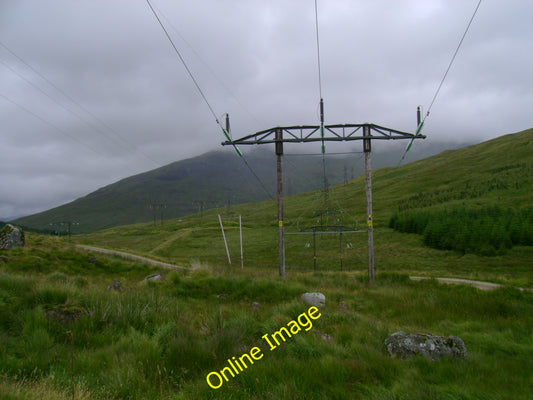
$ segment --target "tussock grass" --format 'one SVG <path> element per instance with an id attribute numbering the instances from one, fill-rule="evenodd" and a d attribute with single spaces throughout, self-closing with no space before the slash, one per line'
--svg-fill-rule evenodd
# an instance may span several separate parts
<path id="1" fill-rule="evenodd" d="M 5 253 L 10 261 L 0 268 L 0 381 L 5 399 L 27 398 L 66 399 L 71 393 L 71 357 L 74 356 L 74 382 L 79 399 L 234 399 L 301 399 L 395 399 L 527 399 L 533 390 L 529 372 L 533 369 L 533 294 L 508 287 L 487 292 L 464 286 L 448 286 L 432 281 L 411 281 L 404 272 L 379 272 L 377 282 L 369 288 L 360 272 L 293 272 L 284 280 L 272 279 L 272 273 L 262 268 L 250 268 L 244 272 L 199 261 L 196 271 L 175 271 L 168 273 L 163 283 L 139 284 L 141 278 L 154 270 L 132 263 L 101 257 L 96 272 L 89 262 L 87 274 L 79 275 L 80 267 L 64 268 L 62 258 L 86 260 L 88 255 L 58 245 L 50 250 L 56 254 L 50 265 L 35 268 L 31 254 L 43 249 L 31 245 L 26 249 Z M 419 359 L 408 361 L 391 359 L 386 352 L 383 341 L 392 333 L 399 330 L 461 336 L 470 352 L 467 360 L 444 360 L 437 363 Z M 298 300 L 302 292 L 316 290 L 326 293 L 326 306 L 310 331 L 298 333 L 271 352 L 261 336 L 278 330 L 308 308 Z M 210 371 L 219 371 L 227 365 L 227 359 L 247 352 L 254 346 L 261 347 L 265 356 L 215 391 L 207 386 L 205 378 Z M 105 288 L 113 276 L 121 276 L 124 292 L 109 292 Z M 61 315 L 74 315 L 73 319 L 50 318 L 50 309 Z M 329 335 L 334 339 L 326 343 L 317 332 Z M 72 348 L 67 331 L 72 332 L 74 340 Z M 252 307 L 253 301 L 262 304 L 258 310 Z M 349 309 L 338 307 L 341 302 L 348 303 Z"/>
<path id="2" fill-rule="evenodd" d="M 30 399 L 51 400 L 69 400 L 73 398 L 71 388 L 66 389 L 61 387 L 54 382 L 54 377 L 47 379 L 15 379 L 0 375 L 0 386 L 2 389 L 1 398 L 4 400 L 26 400 Z M 82 382 L 75 385 L 75 398 L 79 400 L 90 400 L 95 399 L 91 393 L 87 391 Z"/>
<path id="3" fill-rule="evenodd" d="M 64 399 L 70 392 L 72 371 L 79 398 L 96 399 L 373 399 L 439 400 L 460 399 L 528 400 L 533 392 L 533 293 L 516 290 L 509 286 L 533 287 L 533 246 L 518 245 L 494 256 L 428 248 L 419 234 L 398 233 L 386 225 L 395 212 L 418 212 L 417 207 L 438 210 L 492 206 L 524 208 L 531 207 L 531 131 L 453 152 L 446 152 L 429 160 L 374 172 L 374 206 L 376 282 L 369 287 L 366 277 L 366 235 L 343 236 L 352 247 L 344 252 L 346 271 L 339 271 L 339 236 L 319 237 L 317 271 L 313 271 L 312 252 L 305 237 L 286 237 L 287 278 L 278 279 L 276 201 L 237 206 L 223 216 L 233 265 L 228 265 L 216 214 L 219 210 L 168 222 L 159 228 L 149 224 L 121 227 L 73 239 L 193 267 L 186 271 L 164 271 L 164 282 L 140 284 L 142 278 L 158 269 L 106 256 L 76 251 L 72 245 L 60 239 L 28 234 L 28 247 L 3 252 L 0 264 L 0 384 L 5 398 Z M 383 342 L 392 332 L 401 331 L 461 336 L 470 354 L 466 360 L 390 359 Z M 302 292 L 319 291 L 326 295 L 326 305 L 310 331 L 296 334 L 271 352 L 260 336 L 274 333 L 308 308 L 299 299 Z M 228 358 L 242 355 L 258 345 L 265 356 L 214 391 L 206 384 L 206 374 L 226 367 Z M 329 192 L 352 216 L 364 222 L 364 179 L 355 179 L 344 186 L 332 187 Z M 408 275 L 458 277 L 502 283 L 508 287 L 486 292 L 471 287 L 440 284 L 434 280 L 411 281 Z M 315 194 L 303 194 L 287 199 L 285 220 L 288 224 L 313 204 Z M 235 216 L 243 214 L 245 267 L 242 271 L 238 262 L 239 234 Z M 108 292 L 105 287 L 115 278 L 121 279 L 124 292 Z M 521 160 L 512 162 L 500 159 L 506 152 Z M 72 333 L 74 340 L 72 347 L 67 331 Z"/>

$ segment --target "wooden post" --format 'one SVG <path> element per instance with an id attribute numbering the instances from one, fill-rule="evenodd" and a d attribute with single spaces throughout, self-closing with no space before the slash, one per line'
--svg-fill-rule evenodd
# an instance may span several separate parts
<path id="1" fill-rule="evenodd" d="M 239 216 L 239 223 L 240 239 L 240 243 L 241 261 L 241 269 L 245 268 L 244 267 L 243 247 L 242 228 L 242 219 L 240 214 Z"/>
<path id="2" fill-rule="evenodd" d="M 283 214 L 283 189 L 282 166 L 283 144 L 282 129 L 276 129 L 275 137 L 276 139 L 275 149 L 277 157 L 277 186 L 278 208 L 278 231 L 279 253 L 279 273 L 280 277 L 285 277 L 285 258 L 284 237 Z"/>
<path id="3" fill-rule="evenodd" d="M 342 227 L 340 227 L 339 237 L 340 249 L 340 268 L 342 272 L 343 270 L 343 236 Z"/>
<path id="4" fill-rule="evenodd" d="M 363 143 L 365 158 L 365 176 L 367 208 L 367 228 L 368 250 L 368 267 L 369 283 L 373 283 L 375 278 L 374 261 L 373 231 L 372 212 L 372 192 L 371 169 L 371 160 L 370 156 L 371 152 L 371 134 L 369 125 L 364 125 L 363 130 L 363 136 L 370 138 L 366 139 L 363 139 Z"/>
<path id="5" fill-rule="evenodd" d="M 222 233 L 224 242 L 227 255 L 229 265 L 231 263 L 230 255 L 227 243 L 223 226 L 220 214 L 218 214 L 218 217 Z"/>
<path id="6" fill-rule="evenodd" d="M 317 227 L 313 226 L 313 255 L 314 265 L 314 269 L 316 272 L 317 265 L 317 261 L 316 242 L 316 228 Z"/>

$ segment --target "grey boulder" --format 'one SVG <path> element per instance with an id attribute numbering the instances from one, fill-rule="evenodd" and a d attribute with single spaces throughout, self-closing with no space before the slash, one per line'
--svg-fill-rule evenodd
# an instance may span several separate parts
<path id="1" fill-rule="evenodd" d="M 148 276 L 144 278 L 143 283 L 150 282 L 159 282 L 164 280 L 164 276 L 158 273 L 153 273 L 155 274 L 148 275 Z"/>
<path id="2" fill-rule="evenodd" d="M 0 231 L 0 250 L 7 250 L 16 247 L 25 246 L 25 236 L 23 230 L 16 227 L 10 224 L 6 224 Z"/>
<path id="3" fill-rule="evenodd" d="M 436 335 L 413 333 L 409 334 L 404 332 L 396 332 L 388 337 L 384 343 L 390 356 L 394 358 L 408 359 L 416 355 L 422 355 L 428 359 L 434 361 L 438 360 L 445 356 L 453 358 L 466 358 L 468 354 L 466 347 L 462 339 L 456 336 L 450 336 L 444 337 Z"/>
<path id="4" fill-rule="evenodd" d="M 319 292 L 314 292 L 310 293 L 305 293 L 301 296 L 301 300 L 306 304 L 317 307 L 323 307 L 325 304 L 325 295 Z"/>

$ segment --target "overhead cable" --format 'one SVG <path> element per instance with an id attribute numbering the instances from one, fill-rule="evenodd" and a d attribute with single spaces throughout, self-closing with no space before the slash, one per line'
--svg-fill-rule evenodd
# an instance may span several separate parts
<path id="1" fill-rule="evenodd" d="M 425 115 L 418 126 L 415 136 L 419 135 L 423 128 L 426 119 L 430 114 L 431 110 L 442 87 L 454 62 L 459 51 L 468 32 L 475 17 L 481 4 L 482 0 L 479 0 L 470 19 L 464 32 L 456 48 L 452 57 L 444 74 L 432 99 Z M 400 165 L 413 144 L 414 137 L 409 143 L 400 160 L 398 166 Z"/>
<path id="2" fill-rule="evenodd" d="M 16 106 L 25 112 L 30 115 L 59 132 L 63 135 L 75 141 L 99 155 L 103 155 L 99 151 L 94 148 L 83 142 L 77 137 L 70 134 L 66 131 L 60 128 L 54 124 L 35 113 L 22 105 L 18 103 L 6 96 L 0 93 L 0 97 L 1 97 L 10 103 Z"/>
<path id="3" fill-rule="evenodd" d="M 435 101 L 446 78 L 453 64 L 458 53 L 467 34 L 474 19 L 481 4 L 482 0 L 479 1 L 476 7 L 462 36 L 449 64 L 443 77 L 431 101 L 424 119 L 429 115 Z M 423 120 L 422 123 L 423 125 Z"/>
<path id="4" fill-rule="evenodd" d="M 234 92 L 229 88 L 214 70 L 203 58 L 179 31 L 172 22 L 165 14 L 162 10 L 155 5 L 152 5 L 156 11 L 162 18 L 165 22 L 168 28 L 168 25 L 180 39 L 190 50 L 198 59 L 211 74 L 214 78 L 220 85 L 235 101 L 249 116 L 252 119 L 257 123 L 264 125 L 264 121 L 259 120 L 246 106 L 243 102 L 241 102 Z"/>
<path id="5" fill-rule="evenodd" d="M 317 0 L 315 0 L 314 4 L 315 8 L 315 21 L 316 39 L 317 53 L 318 75 L 319 96 L 322 100 L 322 92 L 321 73 L 321 69 L 320 48 L 319 34 L 318 13 L 318 9 Z"/>
<path id="6" fill-rule="evenodd" d="M 157 20 L 164 32 L 171 45 L 185 68 L 189 76 L 193 82 L 204 101 L 208 107 L 216 122 L 224 131 L 224 128 L 221 124 L 217 116 L 212 107 L 198 83 L 184 59 L 175 44 L 161 20 L 152 5 L 150 0 L 146 0 L 153 14 Z"/>
<path id="7" fill-rule="evenodd" d="M 32 71 L 54 89 L 76 106 L 98 122 L 122 141 L 122 143 L 120 143 L 113 137 L 109 135 L 97 126 L 88 121 L 78 113 L 66 107 L 48 93 L 3 61 L 0 61 L 3 65 L 18 76 L 32 87 L 40 92 L 66 111 L 77 118 L 89 127 L 121 147 L 125 144 L 133 150 L 137 152 L 156 165 L 160 164 L 152 159 L 141 150 L 131 143 L 129 142 L 104 122 L 82 105 L 66 93 L 49 79 L 41 73 L 35 68 L 19 56 L 12 50 L 0 41 L 0 46 Z"/>
<path id="8" fill-rule="evenodd" d="M 151 3 L 150 0 L 146 0 L 146 1 L 159 24 L 163 30 L 172 47 L 182 63 L 202 98 L 208 107 L 217 124 L 219 125 L 228 141 L 232 142 L 230 134 L 219 120 L 214 110 L 190 69 L 187 64 L 158 15 Z M 263 189 L 271 199 L 273 197 L 259 177 L 252 168 L 242 153 L 233 142 L 232 145 L 247 167 L 258 181 Z"/>

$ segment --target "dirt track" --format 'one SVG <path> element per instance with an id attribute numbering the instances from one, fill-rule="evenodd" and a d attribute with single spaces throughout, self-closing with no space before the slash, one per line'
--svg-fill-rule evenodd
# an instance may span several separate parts
<path id="1" fill-rule="evenodd" d="M 86 250 L 91 251 L 112 255 L 116 255 L 126 259 L 138 261 L 151 265 L 161 267 L 167 269 L 186 269 L 188 268 L 167 263 L 128 253 L 119 251 L 90 246 L 84 245 L 76 245 L 76 247 Z"/>
<path id="2" fill-rule="evenodd" d="M 188 269 L 185 267 L 171 264 L 124 252 L 85 245 L 76 245 L 76 247 L 86 250 L 106 254 L 119 256 L 126 259 L 143 262 L 150 265 L 157 266 L 167 269 Z M 410 276 L 410 279 L 416 281 L 434 279 L 441 283 L 452 284 L 460 284 L 473 286 L 481 290 L 492 290 L 505 286 L 503 285 L 494 283 L 479 281 L 455 278 L 436 278 L 428 277 Z M 532 289 L 517 288 L 523 291 L 531 291 Z"/>
<path id="3" fill-rule="evenodd" d="M 464 279 L 454 278 L 436 278 L 426 277 L 410 276 L 410 279 L 416 281 L 431 279 L 435 279 L 439 282 L 449 284 L 458 284 L 469 285 L 477 288 L 483 290 L 492 290 L 505 286 L 503 285 L 494 283 L 478 281 Z M 531 291 L 531 289 L 517 288 L 522 291 L 526 290 L 527 291 Z"/>

